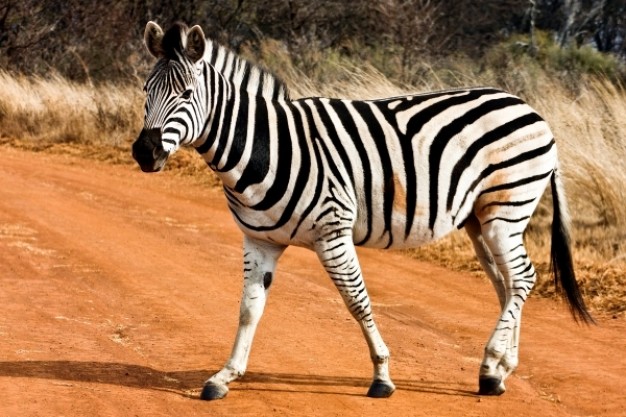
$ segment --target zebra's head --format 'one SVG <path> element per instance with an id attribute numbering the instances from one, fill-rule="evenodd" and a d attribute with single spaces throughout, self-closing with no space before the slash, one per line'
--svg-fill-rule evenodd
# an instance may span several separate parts
<path id="1" fill-rule="evenodd" d="M 177 22 L 165 34 L 160 26 L 153 22 L 148 22 L 144 34 L 144 40 L 147 50 L 158 60 L 147 79 L 144 88 L 146 94 L 144 126 L 139 136 L 132 146 L 132 155 L 144 172 L 153 172 L 160 171 L 166 163 L 168 157 L 182 145 L 191 144 L 199 136 L 204 118 L 204 106 L 199 104 L 205 99 L 203 89 L 197 88 L 202 72 L 202 60 L 206 47 L 206 40 L 202 30 L 198 25 L 188 29 L 186 25 Z"/>

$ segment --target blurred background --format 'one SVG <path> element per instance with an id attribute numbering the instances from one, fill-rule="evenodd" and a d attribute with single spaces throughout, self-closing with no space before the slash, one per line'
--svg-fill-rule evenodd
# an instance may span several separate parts
<path id="1" fill-rule="evenodd" d="M 508 48 L 510 53 L 531 53 L 544 66 L 557 71 L 601 72 L 608 76 L 623 79 L 626 73 L 622 64 L 626 58 L 626 0 L 484 0 L 480 1 L 408 0 L 353 1 L 329 0 L 120 0 L 102 2 L 91 0 L 1 0 L 0 5 L 0 63 L 3 69 L 28 74 L 45 75 L 55 72 L 72 80 L 93 81 L 127 79 L 142 75 L 147 62 L 141 43 L 145 22 L 153 20 L 164 26 L 177 20 L 202 26 L 206 34 L 238 52 L 259 55 L 265 42 L 276 41 L 295 64 L 309 71 L 322 64 L 314 54 L 331 51 L 339 57 L 369 63 L 384 74 L 404 82 L 414 81 L 421 76 L 423 62 L 436 58 L 461 57 L 496 65 L 500 48 Z"/>

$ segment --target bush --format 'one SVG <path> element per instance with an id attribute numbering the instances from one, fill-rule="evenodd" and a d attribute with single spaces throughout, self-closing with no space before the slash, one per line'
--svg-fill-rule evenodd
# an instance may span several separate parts
<path id="1" fill-rule="evenodd" d="M 586 76 L 598 76 L 619 84 L 626 84 L 626 64 L 613 54 L 599 52 L 589 45 L 560 47 L 549 33 L 538 31 L 536 35 L 536 45 L 531 45 L 529 36 L 523 35 L 516 35 L 490 48 L 485 55 L 486 67 L 504 73 L 523 68 L 526 73 L 537 74 L 540 69 L 549 76 L 562 79 L 573 93 L 579 92 L 580 79 Z"/>

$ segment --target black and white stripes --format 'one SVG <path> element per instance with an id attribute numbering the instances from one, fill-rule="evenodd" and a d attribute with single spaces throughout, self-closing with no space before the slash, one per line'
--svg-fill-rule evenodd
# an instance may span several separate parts
<path id="1" fill-rule="evenodd" d="M 264 231 L 270 239 L 269 232 L 289 227 L 288 239 L 275 240 L 288 245 L 298 233 L 300 225 L 305 222 L 312 228 L 319 227 L 319 212 L 327 210 L 321 196 L 333 187 L 335 196 L 340 195 L 347 201 L 344 209 L 355 221 L 354 235 L 356 245 L 380 247 L 400 247 L 413 246 L 444 235 L 452 228 L 461 226 L 474 207 L 475 199 L 497 175 L 518 170 L 520 164 L 538 162 L 545 155 L 554 160 L 553 139 L 544 121 L 518 98 L 494 89 L 470 89 L 376 101 L 353 101 L 317 98 L 279 102 L 245 96 L 216 106 L 224 111 L 219 117 L 219 131 L 209 131 L 197 148 L 211 166 L 222 174 L 233 213 L 243 227 L 254 232 Z M 547 158 L 546 172 L 554 169 L 554 163 Z M 533 147 L 525 152 L 518 151 L 525 147 Z"/>
<path id="2" fill-rule="evenodd" d="M 245 235 L 245 282 L 240 325 L 232 357 L 223 370 L 208 380 L 202 397 L 210 399 L 226 396 L 228 383 L 244 373 L 250 346 L 269 289 L 263 277 L 272 276 L 277 259 L 288 244 L 314 249 L 366 337 L 374 365 L 374 379 L 368 395 L 376 397 L 389 396 L 395 389 L 388 374 L 388 351 L 376 327 L 354 245 L 384 248 L 414 247 L 436 239 L 457 228 L 465 227 L 501 301 L 502 316 L 487 346 L 480 373 L 480 393 L 497 394 L 504 392 L 504 379 L 517 367 L 519 327 L 522 307 L 535 282 L 535 272 L 523 246 L 522 235 L 548 183 L 552 180 L 555 203 L 562 208 L 555 216 L 553 260 L 557 278 L 562 282 L 573 312 L 583 319 L 589 319 L 575 280 L 571 263 L 567 223 L 561 215 L 566 209 L 559 178 L 555 141 L 545 121 L 519 98 L 494 88 L 470 88 L 363 101 L 323 98 L 290 99 L 284 83 L 222 47 L 205 40 L 201 28 L 176 24 L 165 33 L 152 21 L 146 26 L 145 41 L 149 51 L 159 60 L 146 81 L 146 113 L 144 130 L 133 146 L 133 154 L 144 171 L 160 170 L 165 160 L 181 145 L 194 146 L 210 167 L 219 174 L 232 215 Z"/>

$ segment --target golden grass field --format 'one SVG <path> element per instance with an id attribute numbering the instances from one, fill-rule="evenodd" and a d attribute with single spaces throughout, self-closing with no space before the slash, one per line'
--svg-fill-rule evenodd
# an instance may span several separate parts
<path id="1" fill-rule="evenodd" d="M 400 87 L 370 66 L 360 67 L 349 62 L 327 60 L 324 70 L 304 74 L 271 44 L 265 44 L 269 51 L 262 51 L 265 66 L 274 69 L 287 82 L 293 98 L 317 95 L 364 99 L 468 85 L 488 85 L 497 86 L 522 96 L 550 123 L 558 144 L 574 226 L 574 253 L 578 275 L 588 302 L 594 312 L 624 317 L 626 307 L 626 91 L 603 77 L 583 77 L 565 82 L 536 68 L 529 70 L 511 64 L 505 73 L 489 70 L 477 72 L 462 62 L 453 63 L 444 71 L 425 64 L 420 68 L 421 82 Z M 0 143 L 40 151 L 71 153 L 114 163 L 133 165 L 128 147 L 142 127 L 143 99 L 141 84 L 76 84 L 57 76 L 44 79 L 0 72 Z M 546 194 L 535 215 L 526 236 L 529 250 L 540 275 L 536 293 L 551 297 L 554 291 L 549 278 L 549 226 L 552 214 L 550 197 Z M 459 270 L 482 272 L 464 232 L 459 232 L 424 248 L 408 251 L 408 255 L 431 261 Z M 197 174 L 193 179 L 214 186 L 219 181 L 191 151 L 179 153 L 168 162 L 168 168 L 184 175 Z"/>

